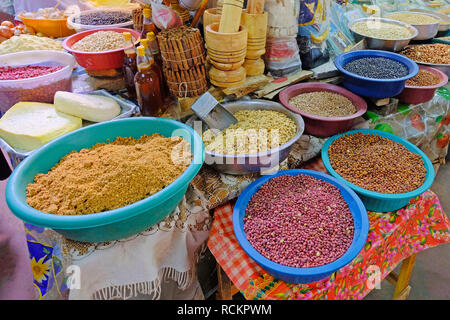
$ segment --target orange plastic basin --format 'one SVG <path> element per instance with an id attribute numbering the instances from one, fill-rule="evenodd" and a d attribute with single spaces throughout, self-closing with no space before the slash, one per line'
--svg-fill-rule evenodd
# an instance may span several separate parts
<path id="1" fill-rule="evenodd" d="M 37 32 L 39 32 L 49 37 L 57 38 L 66 37 L 71 35 L 75 33 L 75 29 L 70 29 L 67 25 L 67 18 L 61 19 L 38 19 L 26 18 L 21 15 L 17 16 L 19 17 L 25 25 L 31 27 Z"/>

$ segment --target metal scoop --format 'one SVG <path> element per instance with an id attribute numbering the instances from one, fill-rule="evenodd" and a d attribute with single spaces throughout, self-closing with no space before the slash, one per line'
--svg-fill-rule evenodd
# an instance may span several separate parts
<path id="1" fill-rule="evenodd" d="M 236 118 L 228 111 L 208 92 L 206 92 L 196 100 L 196 102 L 191 106 L 191 110 L 204 122 L 208 125 L 210 129 L 214 129 L 223 130 L 234 124 L 238 122 Z"/>

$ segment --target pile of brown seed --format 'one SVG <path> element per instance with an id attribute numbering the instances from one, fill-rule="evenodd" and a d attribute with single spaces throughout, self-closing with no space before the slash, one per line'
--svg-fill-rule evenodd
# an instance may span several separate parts
<path id="1" fill-rule="evenodd" d="M 436 64 L 450 64 L 450 45 L 437 43 L 439 44 L 433 44 L 417 45 L 408 47 L 401 51 L 400 54 L 404 55 L 413 60 L 417 62 L 431 63 Z"/>
<path id="2" fill-rule="evenodd" d="M 349 99 L 339 94 L 325 91 L 318 91 L 316 92 L 303 93 L 294 97 L 289 100 L 289 104 L 294 107 L 303 112 L 318 116 L 329 117 L 347 117 L 357 112 L 356 108 Z"/>
<path id="3" fill-rule="evenodd" d="M 431 72 L 424 70 L 420 70 L 418 74 L 414 77 L 406 81 L 406 85 L 411 86 L 432 86 L 437 84 L 440 83 L 440 78 L 435 74 Z"/>
<path id="4" fill-rule="evenodd" d="M 420 155 L 410 152 L 406 147 L 390 139 L 375 135 L 366 134 L 360 132 L 353 134 L 346 134 L 334 141 L 330 146 L 328 152 L 331 165 L 334 170 L 344 179 L 364 189 L 382 193 L 396 194 L 409 192 L 418 188 L 424 183 L 426 175 L 426 170 L 424 166 L 424 162 Z"/>

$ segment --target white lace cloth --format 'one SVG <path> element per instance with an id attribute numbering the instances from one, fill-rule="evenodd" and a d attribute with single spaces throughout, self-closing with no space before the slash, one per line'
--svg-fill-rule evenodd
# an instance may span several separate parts
<path id="1" fill-rule="evenodd" d="M 209 234 L 210 218 L 208 211 L 201 206 L 200 202 L 196 201 L 195 190 L 189 189 L 185 197 L 173 213 L 157 225 L 135 236 L 125 239 L 106 243 L 88 244 L 67 240 L 55 233 L 61 245 L 61 253 L 63 264 L 66 268 L 71 266 L 70 285 L 69 299 L 132 299 L 136 298 L 161 299 L 170 299 L 176 296 L 179 299 L 203 299 L 196 276 L 195 267 L 199 252 L 204 246 Z M 177 284 L 167 286 L 171 288 L 165 291 L 164 284 L 170 284 L 171 279 Z M 186 203 L 186 198 L 191 200 Z"/>

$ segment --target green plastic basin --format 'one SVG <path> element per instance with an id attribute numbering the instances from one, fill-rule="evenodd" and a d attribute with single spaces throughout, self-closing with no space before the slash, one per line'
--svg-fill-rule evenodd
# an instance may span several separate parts
<path id="1" fill-rule="evenodd" d="M 200 136 L 191 128 L 180 122 L 161 118 L 137 117 L 95 124 L 64 135 L 39 148 L 19 164 L 10 177 L 7 185 L 5 194 L 7 203 L 12 212 L 20 219 L 31 224 L 52 229 L 70 239 L 87 242 L 95 242 L 110 241 L 129 237 L 149 228 L 162 220 L 171 213 L 182 199 L 190 182 L 201 168 L 204 158 L 204 147 Z M 166 137 L 181 136 L 190 143 L 193 160 L 191 164 L 179 178 L 162 190 L 144 199 L 124 207 L 99 213 L 83 215 L 57 215 L 42 212 L 33 208 L 26 203 L 26 186 L 33 181 L 37 173 L 46 173 L 67 154 L 72 151 L 92 147 L 95 143 L 112 141 L 119 137 L 128 137 L 139 138 L 144 135 L 150 135 L 158 133 Z"/>

